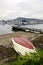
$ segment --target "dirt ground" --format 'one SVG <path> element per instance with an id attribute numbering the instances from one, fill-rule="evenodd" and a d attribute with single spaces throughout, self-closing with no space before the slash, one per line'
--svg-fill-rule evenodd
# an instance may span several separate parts
<path id="1" fill-rule="evenodd" d="M 21 36 L 31 40 L 35 47 L 43 49 L 43 34 L 31 33 L 30 32 L 18 31 L 19 32 L 9 33 L 11 34 L 0 35 L 0 63 L 8 61 L 15 60 L 16 59 L 18 55 L 14 49 L 13 49 L 11 45 L 11 41 L 12 37 Z M 40 40 L 40 41 L 39 42 L 39 40 Z"/>
<path id="2" fill-rule="evenodd" d="M 30 38 L 34 36 L 35 35 L 37 35 L 29 32 L 17 31 L 19 32 L 9 33 L 11 34 L 0 35 L 0 45 L 7 46 L 9 47 L 11 45 L 9 45 L 11 42 L 12 37 L 19 36 L 25 37 L 26 38 Z"/>

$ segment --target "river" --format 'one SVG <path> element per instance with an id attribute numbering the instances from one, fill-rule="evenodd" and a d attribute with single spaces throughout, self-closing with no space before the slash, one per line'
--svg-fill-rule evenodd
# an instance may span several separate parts
<path id="1" fill-rule="evenodd" d="M 11 25 L 6 24 L 4 25 L 0 25 L 0 35 L 11 33 L 13 33 Z"/>

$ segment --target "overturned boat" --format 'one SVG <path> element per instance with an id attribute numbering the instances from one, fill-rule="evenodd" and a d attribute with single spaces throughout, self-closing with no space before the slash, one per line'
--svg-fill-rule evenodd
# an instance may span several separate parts
<path id="1" fill-rule="evenodd" d="M 12 38 L 12 46 L 18 54 L 23 55 L 25 55 L 25 53 L 34 53 L 35 52 L 35 48 L 34 45 L 30 42 L 31 41 L 22 37 L 14 37 L 16 38 Z"/>

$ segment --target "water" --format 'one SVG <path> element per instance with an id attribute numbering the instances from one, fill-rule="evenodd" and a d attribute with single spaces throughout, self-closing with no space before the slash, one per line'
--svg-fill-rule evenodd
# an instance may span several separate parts
<path id="1" fill-rule="evenodd" d="M 4 24 L 6 25 L 0 25 L 0 35 L 4 34 L 13 33 L 11 25 Z"/>
<path id="2" fill-rule="evenodd" d="M 4 25 L 0 25 L 0 35 L 4 34 L 13 33 L 11 25 L 6 24 Z M 23 25 L 20 27 L 25 28 L 30 29 L 28 28 L 33 29 L 31 28 L 35 29 L 38 29 L 39 31 L 39 29 L 43 31 L 43 24 L 38 24 L 34 25 Z"/>
<path id="3" fill-rule="evenodd" d="M 27 25 L 21 26 L 21 28 L 28 29 L 33 29 L 42 30 L 43 32 L 43 24 L 36 24 L 34 25 Z"/>

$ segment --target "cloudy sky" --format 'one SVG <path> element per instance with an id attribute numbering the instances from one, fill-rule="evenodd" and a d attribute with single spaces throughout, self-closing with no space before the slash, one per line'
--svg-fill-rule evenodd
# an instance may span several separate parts
<path id="1" fill-rule="evenodd" d="M 28 18 L 26 17 L 31 18 L 38 18 L 43 19 L 43 0 L 0 0 L 0 19 L 13 19 L 17 17 L 25 17 Z"/>

